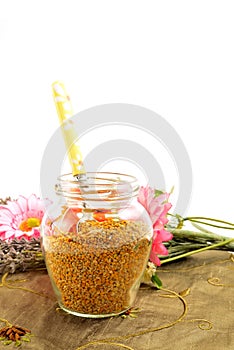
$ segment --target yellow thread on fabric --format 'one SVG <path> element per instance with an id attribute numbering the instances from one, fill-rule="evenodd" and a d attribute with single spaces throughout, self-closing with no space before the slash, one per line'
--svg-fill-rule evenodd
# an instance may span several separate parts
<path id="1" fill-rule="evenodd" d="M 77 350 L 81 350 L 94 345 L 103 344 L 113 345 L 115 340 L 116 341 L 121 341 L 126 340 L 157 331 L 164 329 L 169 328 L 179 323 L 183 320 L 187 313 L 188 309 L 186 300 L 179 294 L 176 292 L 165 288 L 161 288 L 159 289 L 170 294 L 177 297 L 182 303 L 183 307 L 183 311 L 181 315 L 174 321 L 168 323 L 158 327 L 148 328 L 138 332 L 121 336 L 113 337 L 102 339 L 91 341 L 75 349 Z M 124 344 L 118 344 L 120 347 L 120 345 L 125 346 Z"/>
<path id="2" fill-rule="evenodd" d="M 87 348 L 87 346 L 91 346 L 102 345 L 100 346 L 106 345 L 110 346 L 119 347 L 130 350 L 134 350 L 133 348 L 123 344 L 110 342 L 106 343 L 105 343 L 101 341 L 97 341 L 90 343 L 86 345 L 84 345 L 78 348 L 80 350 Z"/>
<path id="3" fill-rule="evenodd" d="M 199 322 L 198 327 L 202 330 L 211 330 L 213 327 L 212 323 L 209 321 L 205 319 L 192 319 L 190 320 L 185 320 L 182 322 L 193 322 L 191 323 Z"/>
<path id="4" fill-rule="evenodd" d="M 211 265 L 222 264 L 226 262 L 230 262 L 230 261 L 234 262 L 234 254 L 230 254 L 229 258 L 228 259 L 224 259 L 218 260 L 211 262 L 207 263 L 205 262 L 199 265 L 194 266 L 192 267 L 176 269 L 161 269 L 156 271 L 159 273 L 169 273 L 173 272 L 174 273 L 179 272 L 177 273 L 182 272 L 191 271 L 195 269 Z"/>
<path id="5" fill-rule="evenodd" d="M 186 289 L 178 293 L 180 296 L 184 297 L 190 294 L 191 289 L 189 288 Z M 165 294 L 161 294 L 163 295 L 159 295 L 159 297 L 172 298 L 178 297 L 176 296 L 178 295 Z"/>
<path id="6" fill-rule="evenodd" d="M 29 292 L 46 298 L 50 299 L 54 301 L 54 298 L 52 298 L 44 293 L 35 291 L 25 287 L 17 286 L 12 285 L 12 280 L 10 284 L 9 281 L 6 281 L 8 274 L 9 273 L 5 273 L 2 277 L 2 280 L 0 286 L 3 287 L 5 286 L 6 288 L 13 289 L 17 289 Z"/>
<path id="7" fill-rule="evenodd" d="M 220 278 L 216 277 L 211 277 L 207 279 L 208 283 L 214 286 L 224 287 L 233 288 L 234 288 L 234 284 L 224 284 L 219 282 L 221 281 Z"/>

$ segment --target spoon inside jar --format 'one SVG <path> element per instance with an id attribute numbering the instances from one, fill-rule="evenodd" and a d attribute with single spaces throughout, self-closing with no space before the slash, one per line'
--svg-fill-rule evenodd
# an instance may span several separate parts
<path id="1" fill-rule="evenodd" d="M 68 151 L 68 156 L 70 164 L 72 169 L 72 173 L 73 177 L 77 180 L 80 192 L 85 194 L 85 189 L 88 188 L 89 184 L 86 171 L 84 166 L 83 159 L 79 144 L 75 141 L 77 137 L 71 117 L 73 116 L 73 111 L 69 95 L 67 93 L 64 85 L 61 81 L 57 81 L 52 84 L 52 88 L 55 105 L 56 107 L 65 144 Z M 85 201 L 83 203 L 83 207 L 85 208 L 89 207 Z M 83 216 L 86 216 L 85 211 Z"/>
<path id="2" fill-rule="evenodd" d="M 83 206 L 83 215 L 79 220 L 77 226 L 77 231 L 79 231 L 79 224 L 87 220 L 96 220 L 91 209 L 88 204 L 86 198 L 90 188 L 90 181 L 91 181 L 87 175 L 83 161 L 83 159 L 79 144 L 75 140 L 77 139 L 77 135 L 71 117 L 73 116 L 73 112 L 71 103 L 70 98 L 66 91 L 64 84 L 60 81 L 57 81 L 52 84 L 52 88 L 54 100 L 57 111 L 64 140 L 66 148 L 67 148 L 69 161 L 72 169 L 72 173 L 73 177 L 77 180 L 77 188 L 79 192 L 84 198 L 82 202 Z M 121 195 L 121 191 L 118 187 L 118 183 L 116 183 L 116 190 L 109 191 L 105 191 L 99 196 L 106 197 L 113 196 L 114 192 Z M 65 211 L 65 216 L 67 213 Z"/>
<path id="3" fill-rule="evenodd" d="M 79 144 L 75 141 L 77 138 L 74 127 L 73 122 L 70 118 L 74 115 L 69 95 L 67 93 L 64 85 L 61 81 L 57 81 L 52 84 L 52 88 L 54 100 L 57 111 L 64 140 L 66 148 L 67 148 L 68 152 L 69 161 L 72 169 L 72 175 L 79 181 L 87 181 L 87 177 L 85 168 L 83 163 L 83 159 Z"/>

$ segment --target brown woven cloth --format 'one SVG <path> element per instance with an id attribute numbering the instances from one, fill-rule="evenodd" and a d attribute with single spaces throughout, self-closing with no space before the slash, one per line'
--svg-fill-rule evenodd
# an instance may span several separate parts
<path id="1" fill-rule="evenodd" d="M 135 306 L 142 309 L 137 318 L 125 318 L 117 317 L 105 319 L 89 319 L 81 318 L 56 311 L 57 306 L 48 275 L 45 271 L 37 271 L 17 274 L 9 276 L 8 280 L 27 278 L 25 282 L 13 284 L 16 286 L 22 286 L 47 294 L 50 298 L 37 295 L 18 289 L 9 289 L 4 286 L 0 288 L 0 317 L 7 319 L 11 322 L 30 329 L 34 335 L 29 343 L 22 344 L 22 350 L 75 350 L 81 345 L 94 340 L 125 335 L 154 327 L 162 326 L 176 320 L 183 313 L 183 305 L 178 298 L 169 298 L 163 297 L 164 292 L 143 285 L 139 291 Z M 160 330 L 125 340 L 118 339 L 114 342 L 124 344 L 135 350 L 154 350 L 159 349 L 172 350 L 211 350 L 218 349 L 223 350 L 234 349 L 234 263 L 227 252 L 216 251 L 201 253 L 182 261 L 168 265 L 164 265 L 158 269 L 158 273 L 163 282 L 165 288 L 186 294 L 185 299 L 188 305 L 188 312 L 184 320 L 171 327 Z M 120 347 L 102 344 L 90 346 L 86 349 L 121 349 Z M 205 327 L 212 326 L 210 330 L 198 328 L 203 322 Z M 0 350 L 7 348 L 0 342 Z M 204 319 L 210 322 L 199 321 L 195 319 Z"/>

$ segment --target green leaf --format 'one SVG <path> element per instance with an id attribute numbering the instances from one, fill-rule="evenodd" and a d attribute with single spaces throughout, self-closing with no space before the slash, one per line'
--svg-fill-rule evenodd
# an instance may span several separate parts
<path id="1" fill-rule="evenodd" d="M 17 347 L 21 346 L 21 341 L 17 340 L 15 342 L 15 347 Z"/>
<path id="2" fill-rule="evenodd" d="M 190 294 L 191 289 L 189 288 L 188 288 L 184 290 L 179 293 L 180 296 L 184 297 Z"/>
<path id="3" fill-rule="evenodd" d="M 30 342 L 30 338 L 29 338 L 25 336 L 20 338 L 22 339 L 21 340 L 25 342 Z"/>
<path id="4" fill-rule="evenodd" d="M 12 340 L 6 340 L 8 341 L 4 341 L 3 344 L 6 345 L 10 345 L 12 342 Z"/>
<path id="5" fill-rule="evenodd" d="M 163 192 L 163 191 L 155 189 L 155 197 L 157 197 L 165 192 Z"/>
<path id="6" fill-rule="evenodd" d="M 173 185 L 169 193 L 172 194 L 174 191 L 174 187 Z"/>
<path id="7" fill-rule="evenodd" d="M 158 276 L 156 275 L 158 274 L 154 274 L 151 278 L 151 280 L 155 286 L 159 289 L 162 287 L 162 282 Z"/>

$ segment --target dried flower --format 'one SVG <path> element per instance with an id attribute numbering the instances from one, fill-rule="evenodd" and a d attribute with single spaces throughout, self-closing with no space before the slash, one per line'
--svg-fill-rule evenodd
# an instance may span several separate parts
<path id="1" fill-rule="evenodd" d="M 152 281 L 152 277 L 156 274 L 156 268 L 157 268 L 152 262 L 148 261 L 147 266 L 144 272 L 143 276 L 141 280 L 141 283 L 147 284 L 151 285 Z"/>
<path id="2" fill-rule="evenodd" d="M 138 201 L 142 204 L 147 211 L 151 219 L 153 226 L 153 240 L 151 252 L 150 257 L 150 261 L 151 261 L 158 266 L 161 264 L 158 255 L 168 255 L 168 252 L 166 248 L 162 243 L 172 239 L 173 235 L 164 228 L 168 221 L 167 214 L 172 205 L 168 201 L 170 194 L 155 190 L 148 186 L 146 187 L 141 187 L 139 193 L 138 197 Z"/>
<path id="3" fill-rule="evenodd" d="M 12 343 L 16 344 L 14 345 L 16 346 L 20 346 L 21 344 L 21 340 L 28 342 L 30 342 L 30 338 L 31 332 L 30 330 L 20 326 L 12 325 L 6 320 L 0 319 L 0 321 L 3 321 L 8 324 L 7 325 L 6 327 L 0 329 L 0 341 L 3 341 L 3 345 L 8 345 Z"/>
<path id="4" fill-rule="evenodd" d="M 23 196 L 19 196 L 18 200 L 8 200 L 6 204 L 0 206 L 0 240 L 11 240 L 15 238 L 21 238 L 23 237 L 28 240 L 33 237 L 37 239 L 40 235 L 39 227 L 45 210 L 45 202 L 41 199 L 36 196 L 37 195 L 32 194 L 28 199 Z M 50 203 L 47 200 L 46 204 Z"/>

